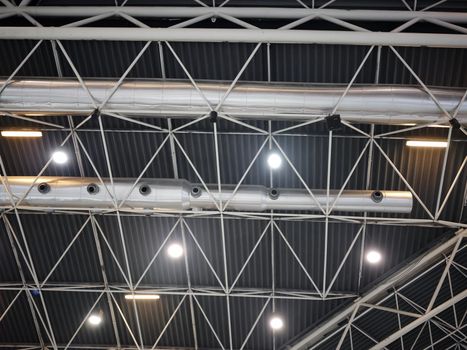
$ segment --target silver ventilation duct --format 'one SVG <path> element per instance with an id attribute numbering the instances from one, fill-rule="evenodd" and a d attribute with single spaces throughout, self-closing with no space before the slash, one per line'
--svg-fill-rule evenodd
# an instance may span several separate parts
<path id="1" fill-rule="evenodd" d="M 213 198 L 218 202 L 220 198 L 223 204 L 229 203 L 226 209 L 240 211 L 291 210 L 300 210 L 315 211 L 319 209 L 315 201 L 305 189 L 269 189 L 263 186 L 241 186 L 232 198 L 234 186 L 223 186 L 220 195 L 216 186 L 209 186 L 209 193 L 201 186 L 197 184 L 192 184 L 185 180 L 165 179 L 143 179 L 135 187 L 133 179 L 115 179 L 114 183 L 116 199 L 119 205 L 124 200 L 123 208 L 132 208 L 178 210 L 187 210 L 216 209 Z M 111 209 L 115 207 L 109 192 L 113 191 L 109 179 L 104 179 L 105 187 L 95 178 L 51 177 L 41 177 L 34 184 L 35 177 L 8 177 L 9 190 L 16 200 L 23 197 L 33 183 L 34 185 L 21 204 L 26 206 L 47 207 L 52 209 L 75 208 L 88 208 Z M 411 213 L 413 202 L 412 194 L 407 191 L 373 191 L 369 190 L 359 191 L 344 191 L 336 201 L 338 191 L 332 189 L 328 200 L 325 190 L 311 190 L 317 200 L 324 209 L 329 199 L 329 207 L 336 211 L 363 212 L 386 212 Z M 11 206 L 10 197 L 5 187 L 0 186 L 0 206 Z"/>
<path id="2" fill-rule="evenodd" d="M 243 119 L 254 119 L 269 118 L 297 120 L 308 119 L 314 115 L 326 115 L 330 113 L 345 90 L 345 86 L 333 87 L 324 86 L 269 84 L 243 84 L 237 84 L 222 104 L 221 112 Z M 353 86 L 339 106 L 339 112 L 344 119 L 356 122 L 390 124 L 413 123 L 428 123 L 437 121 L 442 114 L 437 106 L 422 89 L 414 87 L 382 86 Z M 206 102 L 189 82 L 140 80 L 142 81 L 125 81 L 104 107 L 104 111 L 130 115 L 198 117 L 208 112 Z M 0 95 L 0 111 L 34 116 L 55 114 L 60 115 L 89 115 L 94 108 L 89 97 L 76 80 L 19 80 L 10 82 Z M 455 111 L 462 98 L 464 90 L 431 89 L 442 106 L 448 111 Z M 212 106 L 217 106 L 230 86 L 226 83 L 211 83 L 203 82 L 198 85 Z M 112 91 L 117 81 L 89 80 L 85 84 L 96 101 L 103 102 Z M 467 102 L 463 102 L 457 117 L 461 124 L 467 124 Z M 1 87 L 5 81 L 0 81 Z"/>

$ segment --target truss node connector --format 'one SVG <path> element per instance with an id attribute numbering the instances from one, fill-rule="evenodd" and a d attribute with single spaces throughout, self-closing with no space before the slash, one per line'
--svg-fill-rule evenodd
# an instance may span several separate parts
<path id="1" fill-rule="evenodd" d="M 218 119 L 218 112 L 213 110 L 214 111 L 211 111 L 209 115 L 210 115 L 210 118 L 209 119 L 211 123 L 217 123 Z"/>
<path id="2" fill-rule="evenodd" d="M 101 112 L 99 108 L 96 108 L 92 113 L 92 115 L 91 115 L 93 119 L 97 119 L 99 116 L 100 118 Z"/>
<path id="3" fill-rule="evenodd" d="M 460 129 L 461 126 L 459 121 L 455 118 L 453 118 L 449 120 L 450 123 L 454 130 L 455 129 Z"/>
<path id="4" fill-rule="evenodd" d="M 330 115 L 325 118 L 328 130 L 329 131 L 333 131 L 341 129 L 342 127 L 341 119 L 339 114 L 332 114 L 334 115 Z"/>

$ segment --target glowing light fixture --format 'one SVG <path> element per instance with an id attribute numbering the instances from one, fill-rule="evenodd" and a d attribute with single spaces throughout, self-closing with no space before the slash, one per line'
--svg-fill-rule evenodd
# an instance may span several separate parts
<path id="1" fill-rule="evenodd" d="M 433 125 L 429 125 L 428 127 L 433 128 L 448 128 L 452 127 L 450 125 L 436 124 L 431 124 Z"/>
<path id="2" fill-rule="evenodd" d="M 273 315 L 270 320 L 269 323 L 270 327 L 274 330 L 278 330 L 282 329 L 284 325 L 284 321 L 283 320 L 280 316 L 276 315 Z"/>
<path id="3" fill-rule="evenodd" d="M 96 326 L 100 324 L 102 321 L 102 314 L 100 311 L 99 313 L 91 314 L 88 318 L 88 323 L 92 325 L 92 326 Z"/>
<path id="4" fill-rule="evenodd" d="M 67 153 L 61 150 L 58 150 L 54 152 L 52 156 L 53 161 L 58 164 L 63 164 L 67 162 L 68 161 L 68 157 Z"/>
<path id="5" fill-rule="evenodd" d="M 155 294 L 133 294 L 135 295 L 130 294 L 126 294 L 125 297 L 125 299 L 130 300 L 159 300 L 160 298 L 160 296 Z"/>
<path id="6" fill-rule="evenodd" d="M 276 153 L 270 153 L 267 160 L 268 164 L 271 169 L 277 169 L 281 166 L 282 160 L 282 158 Z"/>
<path id="7" fill-rule="evenodd" d="M 439 124 L 431 124 L 426 127 L 433 128 L 450 128 L 450 126 L 449 125 Z M 414 123 L 403 123 L 398 125 L 405 126 L 415 126 L 418 124 Z"/>
<path id="8" fill-rule="evenodd" d="M 183 247 L 178 243 L 172 243 L 167 249 L 167 254 L 172 258 L 180 258 L 183 254 Z"/>
<path id="9" fill-rule="evenodd" d="M 375 250 L 372 250 L 367 253 L 366 258 L 369 263 L 374 264 L 378 263 L 381 261 L 382 257 L 381 253 Z"/>
<path id="10" fill-rule="evenodd" d="M 26 130 L 3 130 L 5 131 L 1 131 L 1 136 L 5 137 L 20 138 L 37 138 L 42 137 L 42 132 L 40 131 Z"/>
<path id="11" fill-rule="evenodd" d="M 446 148 L 447 146 L 447 142 L 445 141 L 432 141 L 414 140 L 410 140 L 406 141 L 406 146 L 412 147 L 416 147 L 435 148 Z"/>

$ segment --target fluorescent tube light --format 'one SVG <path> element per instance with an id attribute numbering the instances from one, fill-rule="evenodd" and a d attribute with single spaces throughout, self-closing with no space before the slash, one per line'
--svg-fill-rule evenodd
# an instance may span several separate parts
<path id="1" fill-rule="evenodd" d="M 412 147 L 416 147 L 435 148 L 446 148 L 447 146 L 447 142 L 445 141 L 431 141 L 413 140 L 410 140 L 406 141 L 406 146 Z"/>

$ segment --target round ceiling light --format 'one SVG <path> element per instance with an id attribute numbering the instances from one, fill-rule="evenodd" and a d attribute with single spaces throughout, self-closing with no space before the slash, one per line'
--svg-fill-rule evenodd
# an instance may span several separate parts
<path id="1" fill-rule="evenodd" d="M 93 326 L 95 326 L 99 325 L 102 321 L 102 317 L 100 313 L 98 314 L 91 314 L 88 318 L 88 323 L 92 325 Z"/>
<path id="2" fill-rule="evenodd" d="M 372 264 L 376 264 L 380 262 L 382 260 L 382 256 L 381 253 L 375 250 L 371 250 L 366 254 L 366 258 L 368 262 Z"/>
<path id="3" fill-rule="evenodd" d="M 169 245 L 167 249 L 167 254 L 172 258 L 180 258 L 183 254 L 183 247 L 178 243 L 173 243 Z"/>
<path id="4" fill-rule="evenodd" d="M 54 152 L 52 156 L 53 161 L 57 164 L 63 164 L 67 162 L 68 161 L 68 157 L 67 153 L 61 150 L 58 150 Z"/>
<path id="5" fill-rule="evenodd" d="M 273 315 L 270 320 L 269 323 L 270 327 L 274 330 L 278 330 L 282 329 L 284 325 L 284 321 L 283 320 L 280 316 L 276 315 Z"/>
<path id="6" fill-rule="evenodd" d="M 277 169 L 281 166 L 282 162 L 282 158 L 276 153 L 273 153 L 269 154 L 267 161 L 268 164 L 271 169 Z"/>

